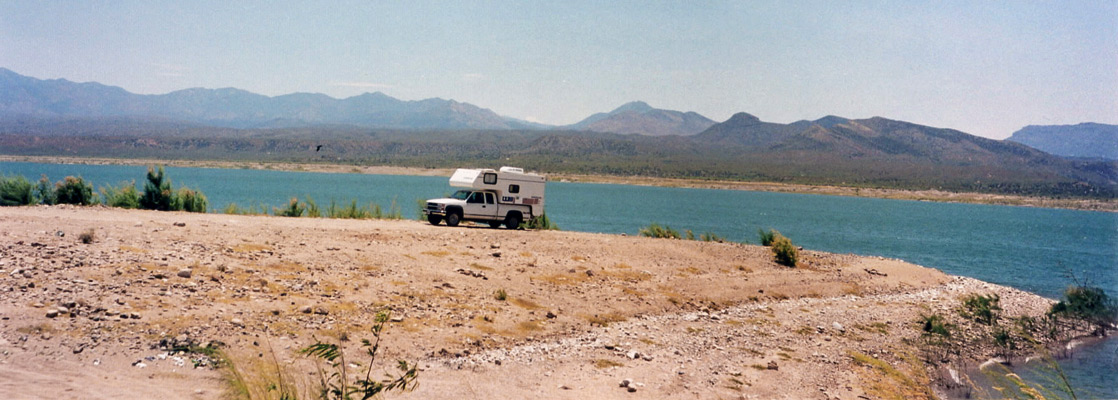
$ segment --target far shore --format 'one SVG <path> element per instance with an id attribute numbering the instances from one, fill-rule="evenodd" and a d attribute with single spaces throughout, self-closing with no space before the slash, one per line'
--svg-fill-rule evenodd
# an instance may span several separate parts
<path id="1" fill-rule="evenodd" d="M 548 173 L 549 181 L 616 184 L 648 186 L 757 191 L 908 200 L 1018 206 L 1114 212 L 1118 212 L 1118 200 L 1108 199 L 1062 198 L 932 190 L 914 190 L 795 184 L 768 182 L 758 182 L 625 176 Z M 88 157 L 43 156 L 22 156 L 0 155 L 0 161 L 66 164 L 113 165 L 162 165 L 179 167 L 274 170 L 300 172 L 349 173 L 422 176 L 450 176 L 454 170 L 449 168 L 434 169 L 414 167 L 384 166 L 365 166 L 342 164 L 253 161 L 127 159 Z"/>

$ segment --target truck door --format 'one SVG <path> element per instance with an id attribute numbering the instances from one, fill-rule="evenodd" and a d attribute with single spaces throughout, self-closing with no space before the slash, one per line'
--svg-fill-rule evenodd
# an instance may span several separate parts
<path id="1" fill-rule="evenodd" d="M 497 207 L 494 201 L 494 196 L 492 193 L 480 192 L 473 192 L 466 200 L 466 204 L 463 211 L 466 218 L 494 218 L 497 214 Z"/>

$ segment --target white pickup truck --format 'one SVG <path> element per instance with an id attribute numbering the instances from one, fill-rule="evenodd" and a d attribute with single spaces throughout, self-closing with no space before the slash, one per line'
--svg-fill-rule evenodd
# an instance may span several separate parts
<path id="1" fill-rule="evenodd" d="M 430 224 L 437 225 L 444 220 L 448 226 L 456 226 L 462 221 L 484 222 L 495 228 L 503 224 L 509 229 L 517 229 L 523 222 L 542 215 L 544 211 L 544 191 L 546 180 L 544 176 L 524 172 L 522 168 L 501 167 L 500 170 L 484 169 L 458 169 L 449 180 L 451 186 L 465 188 L 459 190 L 449 197 L 427 200 L 424 211 Z"/>

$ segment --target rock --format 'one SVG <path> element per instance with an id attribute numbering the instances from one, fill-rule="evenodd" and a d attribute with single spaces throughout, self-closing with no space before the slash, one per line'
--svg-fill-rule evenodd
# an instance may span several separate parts
<path id="1" fill-rule="evenodd" d="M 235 326 L 238 327 L 242 327 L 244 326 L 244 322 L 242 319 L 238 318 L 232 318 L 230 322 Z"/>
<path id="2" fill-rule="evenodd" d="M 184 222 L 174 222 L 173 225 L 177 227 L 185 227 L 186 225 L 186 223 Z"/>
<path id="3" fill-rule="evenodd" d="M 64 314 L 69 312 L 69 308 L 68 308 L 64 306 L 59 306 L 61 307 L 56 307 L 56 311 L 60 314 Z"/>
<path id="4" fill-rule="evenodd" d="M 490 244 L 490 248 L 493 249 L 498 249 L 501 247 L 500 243 L 495 242 L 495 243 Z"/>
<path id="5" fill-rule="evenodd" d="M 635 392 L 637 391 L 636 387 L 632 386 L 628 386 L 626 390 L 631 393 Z"/>
<path id="6" fill-rule="evenodd" d="M 59 311 L 56 309 L 51 309 L 47 311 L 46 316 L 48 318 L 55 318 L 59 315 Z"/>
<path id="7" fill-rule="evenodd" d="M 632 380 L 630 379 L 624 379 L 619 383 L 619 387 L 624 387 L 622 388 L 628 387 L 632 384 Z"/>
<path id="8" fill-rule="evenodd" d="M 774 360 L 772 361 L 770 361 L 767 365 L 767 369 L 770 370 L 778 370 L 778 365 L 776 361 Z"/>
<path id="9" fill-rule="evenodd" d="M 494 252 L 491 254 L 493 257 L 497 257 L 497 258 L 501 257 L 502 253 L 498 251 L 499 252 Z"/>
<path id="10" fill-rule="evenodd" d="M 314 310 L 314 314 L 321 315 L 327 315 L 330 313 L 329 312 L 326 308 L 322 307 L 315 307 Z"/>
<path id="11" fill-rule="evenodd" d="M 557 317 L 557 316 L 554 312 L 550 311 L 548 311 L 546 315 L 546 318 L 551 319 L 553 319 Z"/>
<path id="12" fill-rule="evenodd" d="M 135 319 L 141 319 L 141 315 L 139 313 L 133 312 L 129 314 L 130 318 Z"/>
<path id="13" fill-rule="evenodd" d="M 307 305 L 303 306 L 298 309 L 299 312 L 304 314 L 308 314 L 312 313 L 313 310 L 311 306 Z"/>
<path id="14" fill-rule="evenodd" d="M 645 355 L 642 356 L 642 359 L 646 361 L 652 361 L 653 359 L 654 358 L 650 355 L 645 354 Z"/>
<path id="15" fill-rule="evenodd" d="M 178 271 L 177 276 L 184 278 L 190 278 L 192 275 L 192 270 L 188 268 L 185 269 L 180 269 L 182 270 Z"/>
<path id="16" fill-rule="evenodd" d="M 402 316 L 394 316 L 390 318 L 389 322 L 396 323 L 400 323 L 404 321 L 404 317 Z"/>
<path id="17" fill-rule="evenodd" d="M 627 353 L 627 357 L 631 359 L 637 359 L 641 358 L 641 354 L 639 352 L 635 351 L 630 351 Z"/>
<path id="18" fill-rule="evenodd" d="M 841 333 L 845 333 L 845 328 L 841 324 L 837 322 L 833 322 L 832 326 L 833 328 Z"/>

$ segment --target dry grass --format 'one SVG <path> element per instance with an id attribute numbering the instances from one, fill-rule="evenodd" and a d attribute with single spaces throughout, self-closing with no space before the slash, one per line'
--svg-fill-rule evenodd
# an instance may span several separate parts
<path id="1" fill-rule="evenodd" d="M 587 320 L 591 325 L 596 325 L 604 327 L 609 325 L 610 323 L 626 321 L 627 317 L 618 313 L 608 313 L 606 314 L 584 315 L 583 318 Z"/>
<path id="2" fill-rule="evenodd" d="M 513 297 L 506 300 L 510 303 L 525 309 L 532 310 L 542 309 L 543 307 L 537 303 L 533 301 L 523 298 Z"/>
<path id="3" fill-rule="evenodd" d="M 599 369 L 602 369 L 614 367 L 623 367 L 624 364 L 616 361 L 604 359 L 596 359 L 593 363 L 594 366 Z"/>
<path id="4" fill-rule="evenodd" d="M 902 371 L 886 362 L 858 352 L 851 352 L 850 354 L 855 364 L 862 367 L 855 370 L 860 379 L 864 384 L 867 394 L 874 398 L 903 400 L 908 399 L 926 399 L 930 400 L 936 398 L 929 387 L 931 383 L 922 366 L 912 357 L 905 357 L 898 367 L 906 367 L 906 371 Z"/>
<path id="5" fill-rule="evenodd" d="M 576 272 L 574 273 L 561 273 L 549 275 L 535 276 L 531 277 L 532 280 L 545 282 L 557 285 L 577 285 L 587 281 L 591 278 L 583 272 Z"/>
<path id="6" fill-rule="evenodd" d="M 440 258 L 445 257 L 451 254 L 449 251 L 443 250 L 430 250 L 432 251 L 427 251 L 421 252 L 421 254 Z"/>
<path id="7" fill-rule="evenodd" d="M 273 250 L 273 247 L 268 245 L 248 243 L 242 243 L 234 246 L 232 249 L 233 252 L 242 253 L 254 252 L 261 251 L 268 251 Z"/>

